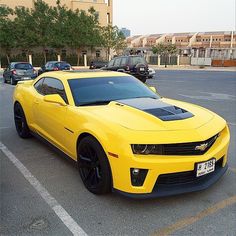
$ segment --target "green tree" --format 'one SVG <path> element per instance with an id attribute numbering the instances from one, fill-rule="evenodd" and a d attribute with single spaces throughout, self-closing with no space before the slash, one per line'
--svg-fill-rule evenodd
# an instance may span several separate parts
<path id="1" fill-rule="evenodd" d="M 117 50 L 125 47 L 125 39 L 124 35 L 120 32 L 117 26 L 113 26 L 109 24 L 109 25 L 102 28 L 102 44 L 107 50 L 107 59 L 109 59 L 111 53 L 111 49 Z"/>
<path id="2" fill-rule="evenodd" d="M 101 45 L 101 40 L 100 29 L 97 17 L 93 9 L 90 9 L 90 11 L 88 14 L 84 11 L 78 11 L 80 10 L 72 11 L 68 11 L 69 15 L 67 25 L 68 23 L 68 36 L 69 34 L 68 46 L 76 50 L 77 55 L 78 59 L 77 63 L 79 66 L 79 59 L 82 47 L 83 48 L 88 47 L 93 48 L 93 47 Z"/>
<path id="3" fill-rule="evenodd" d="M 38 39 L 36 34 L 35 33 L 35 28 L 34 21 L 33 17 L 29 8 L 21 7 L 16 7 L 14 11 L 15 17 L 13 23 L 14 21 L 14 34 L 16 38 L 16 44 L 15 46 L 25 52 L 27 57 L 26 60 L 28 59 L 28 55 L 32 53 L 32 48 L 38 46 Z"/>
<path id="4" fill-rule="evenodd" d="M 124 35 L 120 30 L 118 33 L 118 34 L 115 46 L 114 45 L 114 49 L 118 55 L 122 54 L 125 48 L 127 48 L 127 44 L 125 40 L 126 39 Z"/>
<path id="5" fill-rule="evenodd" d="M 13 10 L 9 8 L 0 6 L 0 47 L 1 51 L 0 54 L 2 55 L 6 55 L 8 63 L 10 63 L 11 50 L 15 47 L 16 43 L 16 39 L 14 34 L 12 34 L 12 29 L 14 29 L 14 24 L 12 19 L 11 21 L 13 14 Z"/>
<path id="6" fill-rule="evenodd" d="M 176 54 L 177 53 L 177 49 L 175 44 L 166 44 L 160 43 L 158 44 L 152 48 L 152 52 L 155 54 L 157 54 L 161 56 L 164 56 L 165 60 L 165 67 L 167 67 L 167 57 L 170 55 Z"/>
<path id="7" fill-rule="evenodd" d="M 69 37 L 68 36 L 68 27 L 70 27 L 67 22 L 68 20 L 69 15 L 68 14 L 68 10 L 65 6 L 61 6 L 60 1 L 57 1 L 57 6 L 52 8 L 52 16 L 53 18 L 51 20 L 51 29 L 49 32 L 50 38 L 49 36 L 48 42 L 48 46 L 49 46 L 55 49 L 57 54 L 61 56 L 62 52 L 62 48 L 63 50 L 67 45 Z"/>
<path id="8" fill-rule="evenodd" d="M 38 0 L 34 2 L 34 7 L 31 11 L 32 20 L 32 24 L 34 28 L 34 31 L 37 45 L 41 47 L 42 47 L 45 63 L 46 61 L 46 50 L 49 45 L 51 41 L 51 34 L 54 16 L 54 9 L 47 4 L 43 1 L 42 0 Z"/>

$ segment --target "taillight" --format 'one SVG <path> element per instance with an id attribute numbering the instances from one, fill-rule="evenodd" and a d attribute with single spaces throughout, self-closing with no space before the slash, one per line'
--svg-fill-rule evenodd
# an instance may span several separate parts
<path id="1" fill-rule="evenodd" d="M 16 75 L 17 74 L 16 70 L 12 70 L 12 73 Z"/>
<path id="2" fill-rule="evenodd" d="M 54 71 L 58 71 L 59 69 L 56 67 L 53 68 Z"/>

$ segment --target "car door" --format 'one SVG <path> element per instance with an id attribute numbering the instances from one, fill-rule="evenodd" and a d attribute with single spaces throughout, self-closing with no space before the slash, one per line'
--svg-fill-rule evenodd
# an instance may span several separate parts
<path id="1" fill-rule="evenodd" d="M 61 80 L 55 78 L 45 77 L 43 80 L 41 87 L 36 96 L 33 107 L 33 112 L 35 124 L 38 133 L 52 143 L 64 151 L 65 150 L 64 141 L 65 132 L 64 123 L 67 111 L 67 106 L 62 106 L 58 104 L 54 103 L 47 102 L 43 99 L 45 95 L 55 94 L 59 94 L 64 100 L 68 104 L 64 86 Z"/>
<path id="2" fill-rule="evenodd" d="M 120 69 L 127 70 L 128 60 L 128 58 L 126 57 L 121 57 L 120 68 Z"/>
<path id="3" fill-rule="evenodd" d="M 114 65 L 114 66 L 113 69 L 114 67 L 113 71 L 118 71 L 116 70 L 120 69 L 121 60 L 120 56 L 119 58 L 115 58 Z"/>
<path id="4" fill-rule="evenodd" d="M 116 60 L 112 59 L 108 64 L 106 68 L 106 70 L 109 70 L 113 71 L 114 69 L 114 61 Z"/>

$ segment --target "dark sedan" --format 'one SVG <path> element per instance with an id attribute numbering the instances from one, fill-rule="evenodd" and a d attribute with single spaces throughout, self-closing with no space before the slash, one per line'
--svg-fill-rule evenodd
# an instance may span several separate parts
<path id="1" fill-rule="evenodd" d="M 40 68 L 38 72 L 39 75 L 45 72 L 55 71 L 66 70 L 72 70 L 72 68 L 70 64 L 64 61 L 48 61 L 45 65 Z"/>
<path id="2" fill-rule="evenodd" d="M 90 69 L 99 69 L 105 67 L 108 63 L 109 62 L 101 61 L 92 61 L 90 64 Z"/>
<path id="3" fill-rule="evenodd" d="M 37 76 L 37 72 L 30 63 L 26 62 L 13 62 L 8 65 L 3 74 L 3 78 L 5 83 L 9 82 L 13 85 L 15 85 L 18 81 L 25 80 L 35 79 Z"/>

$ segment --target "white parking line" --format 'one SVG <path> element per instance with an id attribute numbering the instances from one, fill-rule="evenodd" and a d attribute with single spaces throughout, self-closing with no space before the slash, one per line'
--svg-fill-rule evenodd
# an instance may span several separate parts
<path id="1" fill-rule="evenodd" d="M 9 129 L 13 127 L 0 127 L 0 131 L 2 129 Z"/>
<path id="2" fill-rule="evenodd" d="M 228 122 L 229 125 L 236 126 L 236 123 L 234 123 Z"/>
<path id="3" fill-rule="evenodd" d="M 57 201 L 55 198 L 50 195 L 50 194 L 41 184 L 31 173 L 16 157 L 4 144 L 0 142 L 0 149 L 6 156 L 16 167 L 30 184 L 31 184 L 38 193 L 45 201 L 51 208 L 59 218 L 64 224 L 71 232 L 73 235 L 78 236 L 87 236 L 87 235 L 84 231 L 74 220 L 66 211 Z"/>

